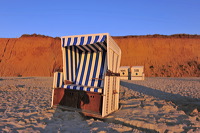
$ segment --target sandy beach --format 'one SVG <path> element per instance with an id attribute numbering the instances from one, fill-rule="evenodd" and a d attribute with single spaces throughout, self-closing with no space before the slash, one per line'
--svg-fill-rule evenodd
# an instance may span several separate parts
<path id="1" fill-rule="evenodd" d="M 183 132 L 194 133 L 192 132 L 200 133 L 200 78 L 147 78 L 143 81 L 135 81 L 121 80 L 120 93 L 120 110 L 110 115 L 106 118 L 102 120 L 85 117 L 76 112 L 64 111 L 57 108 L 50 108 L 51 100 L 51 95 L 53 79 L 52 77 L 9 77 L 5 78 L 0 78 L 0 132 L 8 132 L 12 133 L 19 132 L 53 132 L 70 132 L 77 133 L 81 132 L 85 133 L 90 132 L 131 132 L 138 133 L 159 132 L 164 133 Z"/>

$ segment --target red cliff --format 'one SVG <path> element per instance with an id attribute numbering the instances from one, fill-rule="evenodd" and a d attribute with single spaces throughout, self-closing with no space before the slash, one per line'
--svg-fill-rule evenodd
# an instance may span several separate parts
<path id="1" fill-rule="evenodd" d="M 62 67 L 62 58 L 60 44 L 60 39 L 42 36 L 23 36 L 19 38 L 5 39 L 0 39 L 0 76 L 52 76 L 52 74 L 54 70 Z"/>
<path id="2" fill-rule="evenodd" d="M 127 65 L 132 66 L 137 65 L 141 65 L 145 66 L 145 75 L 148 76 L 183 77 L 195 77 L 200 76 L 200 35 L 188 35 L 182 34 L 180 35 L 173 35 L 169 36 L 159 35 L 133 36 L 113 37 L 116 42 L 122 50 L 122 54 L 121 65 L 123 66 Z M 52 76 L 54 71 L 62 68 L 62 57 L 60 39 L 39 35 L 24 35 L 19 38 L 0 38 L 0 76 Z"/>

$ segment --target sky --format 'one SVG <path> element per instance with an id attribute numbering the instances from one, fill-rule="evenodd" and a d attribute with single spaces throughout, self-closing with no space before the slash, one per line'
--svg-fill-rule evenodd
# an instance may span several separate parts
<path id="1" fill-rule="evenodd" d="M 97 33 L 109 33 L 113 36 L 140 35 L 145 35 L 160 34 L 164 35 L 179 34 L 200 34 L 200 0 L 0 0 L 0 38 L 15 38 L 19 37 L 23 34 L 34 34 L 34 33 L 48 36 L 57 37 L 72 35 L 90 34 Z"/>

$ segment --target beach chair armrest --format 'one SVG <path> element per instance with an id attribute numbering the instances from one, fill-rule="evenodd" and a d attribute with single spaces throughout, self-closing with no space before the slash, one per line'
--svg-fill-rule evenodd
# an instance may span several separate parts
<path id="1" fill-rule="evenodd" d="M 73 82 L 68 80 L 64 80 L 64 85 L 71 84 L 73 84 Z"/>
<path id="2" fill-rule="evenodd" d="M 120 76 L 120 73 L 115 73 L 109 70 L 107 70 L 106 76 Z"/>

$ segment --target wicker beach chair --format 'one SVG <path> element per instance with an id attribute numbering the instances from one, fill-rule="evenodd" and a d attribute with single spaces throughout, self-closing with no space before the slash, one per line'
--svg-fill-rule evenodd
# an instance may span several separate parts
<path id="1" fill-rule="evenodd" d="M 102 34 L 93 34 L 85 35 L 69 36 L 65 36 L 61 37 L 61 45 L 63 57 L 63 72 L 55 72 L 54 75 L 53 87 L 52 96 L 52 107 L 56 106 L 68 109 L 77 111 L 89 116 L 98 117 L 104 117 L 113 112 L 119 109 L 119 87 L 120 83 L 119 74 L 119 69 L 121 57 L 121 50 L 108 33 Z"/>

